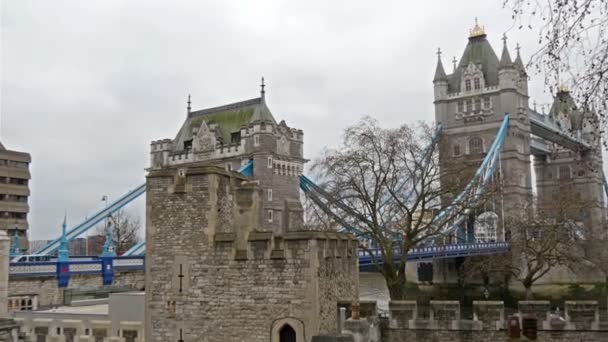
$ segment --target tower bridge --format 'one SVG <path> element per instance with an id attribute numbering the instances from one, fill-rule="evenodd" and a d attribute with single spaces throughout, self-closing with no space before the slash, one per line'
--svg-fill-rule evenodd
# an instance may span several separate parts
<path id="1" fill-rule="evenodd" d="M 298 334 L 322 332 L 335 323 L 335 301 L 357 299 L 356 276 L 359 267 L 370 267 L 372 257 L 381 257 L 377 250 L 358 251 L 355 236 L 365 236 L 366 232 L 351 226 L 333 207 L 362 221 L 366 220 L 304 175 L 303 131 L 277 121 L 266 103 L 265 89 L 263 84 L 259 97 L 222 106 L 192 111 L 189 99 L 183 125 L 174 138 L 152 141 L 150 149 L 150 164 L 146 183 L 138 186 L 90 218 L 67 230 L 65 234 L 33 254 L 49 255 L 65 242 L 82 234 L 141 195 L 146 194 L 146 241 L 136 245 L 123 256 L 10 264 L 11 278 L 57 276 L 59 286 L 68 286 L 71 276 L 100 275 L 104 284 L 113 283 L 113 271 L 145 270 L 149 322 L 157 327 L 146 340 L 155 341 L 168 336 L 192 335 L 202 328 L 205 334 L 230 334 L 230 329 L 210 331 L 191 323 L 230 316 L 237 325 L 252 318 L 227 315 L 221 301 L 234 301 L 223 281 L 230 281 L 231 288 L 269 295 L 288 292 L 289 299 L 312 304 L 295 310 L 280 298 L 252 297 L 237 303 L 239 307 L 259 306 L 273 315 L 255 318 L 251 330 L 263 337 L 288 323 Z M 593 114 L 578 111 L 567 89 L 561 88 L 548 115 L 543 115 L 529 108 L 528 79 L 518 48 L 516 59 L 512 61 L 505 36 L 500 60 L 493 50 L 482 27 L 476 25 L 460 60 L 451 73 L 446 73 L 439 53 L 433 82 L 435 113 L 438 129 L 427 151 L 432 151 L 440 136 L 448 148 L 439 150 L 439 168 L 448 169 L 454 160 L 475 164 L 475 172 L 454 198 L 443 198 L 444 209 L 432 221 L 445 233 L 458 236 L 460 241 L 450 244 L 431 243 L 412 250 L 406 258 L 415 262 L 500 253 L 510 251 L 505 218 L 519 214 L 522 204 L 532 196 L 531 156 L 534 160 L 538 203 L 544 205 L 564 180 L 570 180 L 576 192 L 595 201 L 595 205 L 580 220 L 595 233 L 603 234 L 605 219 L 604 197 L 605 181 L 602 172 L 602 159 Z M 491 232 L 484 232 L 484 241 L 478 241 L 467 231 L 466 220 L 474 211 L 462 209 L 465 202 L 477 202 L 498 172 L 501 180 L 500 201 L 491 214 L 499 219 Z M 317 206 L 341 225 L 341 230 L 350 233 L 309 231 L 304 228 L 300 192 L 305 193 Z M 204 301 L 209 307 L 207 314 L 192 305 Z M 181 319 L 174 311 L 177 304 L 183 306 Z M 314 293 L 308 291 L 309 286 L 319 290 Z M 231 323 L 217 321 L 216 326 Z M 401 259 L 398 249 L 393 255 Z"/>

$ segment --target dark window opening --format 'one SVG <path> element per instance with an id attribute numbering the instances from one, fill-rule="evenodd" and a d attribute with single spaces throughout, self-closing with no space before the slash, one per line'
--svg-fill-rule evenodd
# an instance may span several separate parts
<path id="1" fill-rule="evenodd" d="M 192 145 L 193 141 L 191 140 L 186 140 L 188 141 L 184 141 L 184 150 L 190 150 L 192 149 Z"/>
<path id="2" fill-rule="evenodd" d="M 280 336 L 280 342 L 296 342 L 296 335 L 295 331 L 289 324 L 285 324 L 280 330 L 279 334 Z"/>
<path id="3" fill-rule="evenodd" d="M 231 143 L 236 143 L 236 144 L 240 143 L 241 139 L 241 135 L 240 130 L 239 132 L 235 132 L 231 133 Z"/>

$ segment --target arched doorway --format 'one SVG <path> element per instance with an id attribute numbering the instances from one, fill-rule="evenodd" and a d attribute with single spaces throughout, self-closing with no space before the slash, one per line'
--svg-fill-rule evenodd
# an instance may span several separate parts
<path id="1" fill-rule="evenodd" d="M 280 330 L 279 334 L 280 336 L 279 342 L 297 342 L 296 339 L 296 333 L 294 329 L 288 324 L 284 324 Z"/>

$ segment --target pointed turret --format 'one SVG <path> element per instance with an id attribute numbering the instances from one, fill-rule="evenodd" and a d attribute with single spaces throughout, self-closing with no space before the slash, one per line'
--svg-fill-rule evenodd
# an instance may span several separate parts
<path id="1" fill-rule="evenodd" d="M 502 37 L 503 43 L 503 49 L 501 57 L 499 64 L 499 68 L 512 67 L 513 63 L 510 56 L 507 45 L 507 38 L 506 34 Z"/>
<path id="2" fill-rule="evenodd" d="M 62 226 L 62 234 L 60 242 L 60 245 L 58 249 L 58 254 L 57 254 L 59 263 L 60 262 L 65 262 L 69 261 L 69 242 L 68 242 L 66 230 L 67 226 L 67 213 L 64 217 L 64 220 Z"/>
<path id="3" fill-rule="evenodd" d="M 515 66 L 523 73 L 526 74 L 525 66 L 524 65 L 522 59 L 520 55 L 520 47 L 518 43 L 516 47 L 517 54 L 516 58 L 514 62 Z"/>
<path id="4" fill-rule="evenodd" d="M 437 54 L 438 56 L 436 69 L 434 77 L 433 82 L 443 81 L 447 81 L 448 80 L 441 60 L 441 51 L 442 50 L 438 49 Z"/>
<path id="5" fill-rule="evenodd" d="M 117 255 L 115 250 L 115 246 L 113 238 L 113 232 L 112 223 L 113 222 L 109 221 L 105 240 L 102 251 L 102 257 L 116 257 Z"/>
<path id="6" fill-rule="evenodd" d="M 9 253 L 11 258 L 15 256 L 18 256 L 23 254 L 21 249 L 21 245 L 17 232 L 16 230 L 15 232 L 11 239 L 11 244 L 10 251 Z"/>

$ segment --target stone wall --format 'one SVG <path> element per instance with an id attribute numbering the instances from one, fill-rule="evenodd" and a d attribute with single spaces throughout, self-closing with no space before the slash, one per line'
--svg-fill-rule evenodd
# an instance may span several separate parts
<path id="1" fill-rule="evenodd" d="M 514 340 L 507 336 L 506 331 L 484 331 L 462 330 L 419 330 L 397 329 L 388 329 L 383 332 L 383 337 L 382 342 L 401 342 L 405 341 L 412 342 L 442 342 L 446 341 L 457 342 L 509 342 Z M 554 341 L 558 342 L 585 341 L 604 341 L 608 340 L 608 331 L 538 331 L 537 341 Z M 529 340 L 522 337 L 522 341 Z"/>
<path id="2" fill-rule="evenodd" d="M 337 329 L 337 301 L 355 301 L 358 297 L 357 241 L 346 235 L 335 233 L 292 231 L 270 229 L 262 226 L 258 216 L 262 191 L 257 183 L 215 167 L 191 165 L 181 169 L 167 169 L 151 172 L 147 181 L 146 252 L 146 342 L 162 342 L 173 340 L 196 341 L 203 335 L 208 342 L 251 341 L 274 341 L 285 324 L 289 324 L 299 338 L 308 341 L 314 335 L 320 333 L 335 333 Z"/>
<path id="3" fill-rule="evenodd" d="M 63 302 L 63 295 L 64 289 L 58 287 L 58 282 L 56 277 L 23 277 L 10 279 L 9 286 L 9 296 L 21 296 L 25 295 L 29 296 L 38 295 L 38 306 L 61 305 Z M 129 287 L 140 290 L 145 286 L 145 274 L 143 270 L 138 271 L 116 272 L 114 275 L 112 286 Z M 101 275 L 75 275 L 70 278 L 68 289 L 87 288 L 91 289 L 104 287 Z"/>

